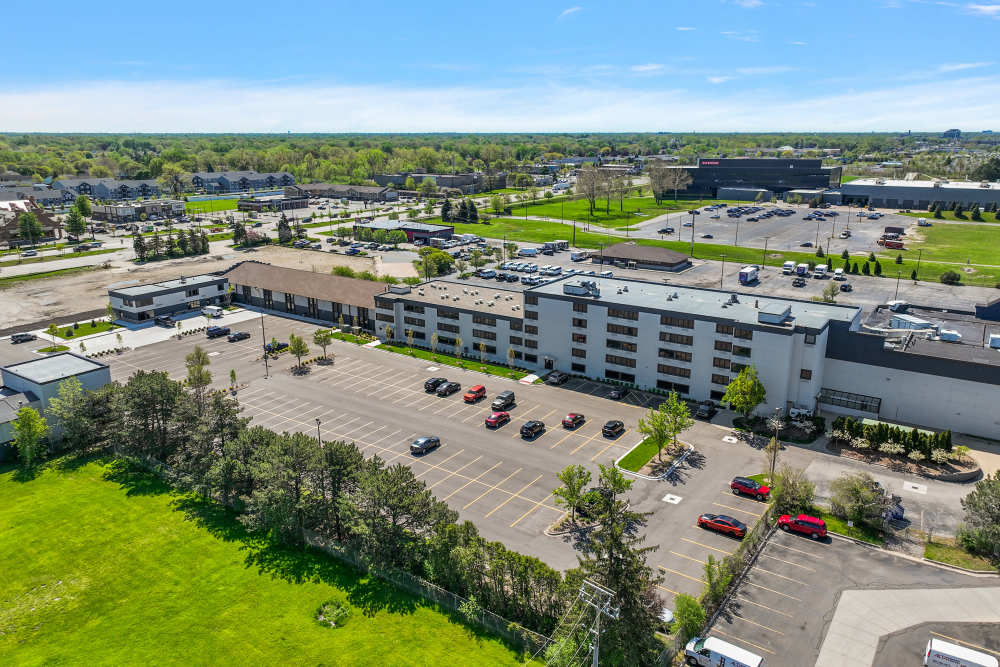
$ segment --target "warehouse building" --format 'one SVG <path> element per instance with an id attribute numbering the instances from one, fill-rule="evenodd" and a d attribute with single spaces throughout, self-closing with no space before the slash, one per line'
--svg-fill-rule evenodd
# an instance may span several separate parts
<path id="1" fill-rule="evenodd" d="M 615 265 L 621 268 L 633 268 L 672 271 L 679 271 L 692 266 L 686 254 L 656 246 L 639 245 L 635 242 L 623 242 L 602 249 L 601 253 L 596 253 L 591 256 L 594 263 Z"/>
<path id="2" fill-rule="evenodd" d="M 693 182 L 682 192 L 687 195 L 696 195 L 715 198 L 721 197 L 719 188 L 749 188 L 781 193 L 798 188 L 827 188 L 840 186 L 841 166 L 823 166 L 821 159 L 747 158 L 700 158 L 696 166 L 679 166 L 670 168 L 687 170 Z"/>
<path id="3" fill-rule="evenodd" d="M 372 310 L 375 296 L 385 290 L 384 283 L 274 266 L 254 261 L 247 261 L 237 264 L 222 276 L 233 286 L 233 301 L 256 309 L 299 316 L 335 325 L 341 322 L 367 330 L 373 330 Z"/>
<path id="4" fill-rule="evenodd" d="M 366 202 L 392 202 L 398 200 L 398 192 L 393 188 L 382 186 L 345 185 L 321 183 L 311 183 L 294 185 L 285 187 L 285 195 L 290 197 L 295 196 L 318 197 L 354 200 Z"/>
<path id="5" fill-rule="evenodd" d="M 949 181 L 942 179 L 931 181 L 904 180 L 879 178 L 865 178 L 851 181 L 842 185 L 839 189 L 844 204 L 848 204 L 903 209 L 927 209 L 932 203 L 937 202 L 947 205 L 954 202 L 967 207 L 975 205 L 982 207 L 991 204 L 1000 204 L 1000 182 Z"/>

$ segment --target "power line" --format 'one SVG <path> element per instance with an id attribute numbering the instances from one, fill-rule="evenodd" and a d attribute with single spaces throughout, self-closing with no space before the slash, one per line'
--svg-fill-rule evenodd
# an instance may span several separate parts
<path id="1" fill-rule="evenodd" d="M 580 608 L 580 612 L 576 619 L 572 624 L 572 627 L 559 643 L 560 648 L 564 643 L 575 631 L 587 609 L 587 605 L 583 604 Z M 578 596 L 570 606 L 551 634 L 551 638 L 557 636 L 560 627 L 562 627 L 565 620 L 573 610 L 580 598 Z M 532 655 L 533 660 L 554 641 L 549 639 Z"/>
<path id="2" fill-rule="evenodd" d="M 585 603 L 595 609 L 595 621 L 590 631 L 595 635 L 592 647 L 592 667 L 598 667 L 600 634 L 600 620 L 603 615 L 611 619 L 618 619 L 620 607 L 612 607 L 611 604 L 615 596 L 615 592 L 589 580 L 584 580 L 581 584 L 580 597 Z"/>

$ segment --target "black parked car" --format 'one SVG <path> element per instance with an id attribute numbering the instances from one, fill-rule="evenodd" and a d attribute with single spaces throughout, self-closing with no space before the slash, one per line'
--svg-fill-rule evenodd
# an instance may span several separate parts
<path id="1" fill-rule="evenodd" d="M 531 420 L 522 425 L 520 432 L 521 438 L 535 438 L 545 430 L 545 426 L 543 422 L 536 420 Z"/>
<path id="2" fill-rule="evenodd" d="M 447 378 L 438 377 L 434 377 L 429 379 L 425 381 L 424 386 L 425 391 L 430 393 L 436 391 L 439 386 L 447 382 Z"/>
<path id="3" fill-rule="evenodd" d="M 710 401 L 706 401 L 699 404 L 695 412 L 695 418 L 707 420 L 712 418 L 717 412 L 716 407 Z"/>
<path id="4" fill-rule="evenodd" d="M 440 446 L 440 439 L 436 436 L 426 436 L 417 439 L 411 443 L 410 448 L 411 454 L 424 454 Z"/>
<path id="5" fill-rule="evenodd" d="M 626 431 L 623 422 L 619 420 L 612 420 L 607 422 L 606 422 L 602 428 L 602 436 L 610 438 L 616 438 Z"/>
<path id="6" fill-rule="evenodd" d="M 627 392 L 625 388 L 616 387 L 611 390 L 608 395 L 608 398 L 612 400 L 618 400 L 623 399 Z"/>
<path id="7" fill-rule="evenodd" d="M 273 342 L 265 344 L 265 351 L 270 353 L 279 352 L 284 349 L 288 347 L 288 343 L 282 342 Z"/>
<path id="8" fill-rule="evenodd" d="M 446 397 L 460 390 L 461 386 L 459 382 L 450 382 L 446 381 L 439 386 L 436 390 L 436 394 L 441 397 Z"/>
<path id="9" fill-rule="evenodd" d="M 242 331 L 240 332 L 234 332 L 228 335 L 227 340 L 230 342 L 237 342 L 237 341 L 250 339 L 250 333 Z"/>
<path id="10" fill-rule="evenodd" d="M 206 334 L 207 338 L 214 338 L 224 336 L 228 336 L 230 333 L 230 329 L 227 327 L 211 326 L 206 329 Z"/>
<path id="11" fill-rule="evenodd" d="M 30 333 L 16 333 L 11 336 L 11 343 L 15 344 L 32 341 L 37 339 L 37 335 Z"/>
<path id="12" fill-rule="evenodd" d="M 568 381 L 569 377 L 567 374 L 559 371 L 552 371 L 547 377 L 545 381 L 546 384 L 554 386 L 561 385 Z"/>

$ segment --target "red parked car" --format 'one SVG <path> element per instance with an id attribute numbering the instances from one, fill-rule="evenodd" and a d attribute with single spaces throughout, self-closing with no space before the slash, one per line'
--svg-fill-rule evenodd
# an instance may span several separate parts
<path id="1" fill-rule="evenodd" d="M 738 538 L 743 538 L 747 530 L 747 526 L 735 518 L 724 515 L 719 515 L 706 513 L 699 516 L 697 521 L 698 527 L 707 528 L 719 532 L 731 535 Z"/>
<path id="2" fill-rule="evenodd" d="M 485 426 L 492 428 L 497 428 L 510 421 L 510 416 L 508 412 L 500 411 L 499 412 L 495 412 L 485 419 Z"/>
<path id="3" fill-rule="evenodd" d="M 749 478 L 743 477 L 736 477 L 731 482 L 731 489 L 734 495 L 742 494 L 751 496 L 760 501 L 766 500 L 770 491 L 769 487 Z"/>
<path id="4" fill-rule="evenodd" d="M 562 426 L 567 429 L 575 429 L 584 423 L 585 419 L 584 415 L 577 413 L 569 413 L 562 421 Z"/>
<path id="5" fill-rule="evenodd" d="M 826 522 L 818 518 L 802 514 L 795 517 L 786 514 L 779 517 L 777 522 L 780 529 L 787 532 L 795 532 L 807 535 L 813 539 L 821 539 L 827 536 Z"/>

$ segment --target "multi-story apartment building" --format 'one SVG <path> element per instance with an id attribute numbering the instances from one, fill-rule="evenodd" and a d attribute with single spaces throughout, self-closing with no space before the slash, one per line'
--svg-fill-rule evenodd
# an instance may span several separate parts
<path id="1" fill-rule="evenodd" d="M 186 210 L 184 200 L 156 199 L 143 201 L 126 202 L 113 204 L 96 204 L 92 206 L 94 220 L 102 220 L 114 224 L 136 222 L 142 220 L 145 215 L 147 219 L 153 216 L 168 218 L 183 216 Z"/>
<path id="2" fill-rule="evenodd" d="M 160 187 L 155 179 L 137 180 L 121 180 L 109 178 L 87 178 L 83 179 L 61 179 L 53 181 L 52 189 L 67 191 L 66 199 L 70 200 L 79 195 L 86 195 L 98 200 L 122 200 L 135 199 L 141 197 L 155 197 L 161 195 Z"/>
<path id="3" fill-rule="evenodd" d="M 214 193 L 246 192 L 252 189 L 257 190 L 263 190 L 278 189 L 295 184 L 295 178 L 288 172 L 259 173 L 252 170 L 246 171 L 196 172 L 191 174 L 190 183 L 194 189 Z"/>

